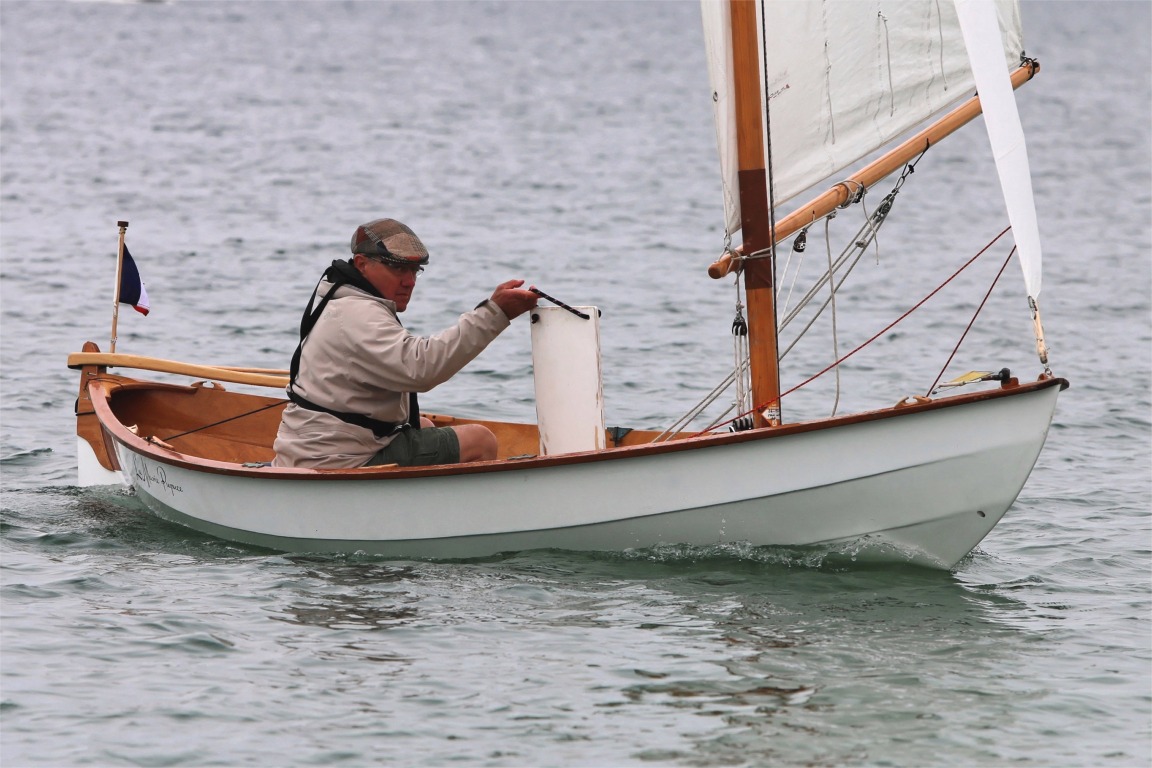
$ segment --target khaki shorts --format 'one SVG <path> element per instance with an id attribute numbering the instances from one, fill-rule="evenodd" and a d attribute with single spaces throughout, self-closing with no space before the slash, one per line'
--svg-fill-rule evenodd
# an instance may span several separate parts
<path id="1" fill-rule="evenodd" d="M 406 429 L 396 435 L 388 445 L 376 453 L 364 466 L 395 464 L 402 466 L 422 466 L 458 463 L 460 459 L 459 440 L 454 430 L 448 427 L 418 429 Z"/>

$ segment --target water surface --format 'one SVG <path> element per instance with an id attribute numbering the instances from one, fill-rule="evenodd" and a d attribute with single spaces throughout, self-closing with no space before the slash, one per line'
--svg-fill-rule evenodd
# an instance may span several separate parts
<path id="1" fill-rule="evenodd" d="M 412 224 L 433 254 L 405 323 L 434 333 L 508 277 L 522 276 L 570 303 L 601 306 L 608 423 L 663 428 L 724 377 L 735 291 L 703 275 L 722 245 L 720 195 L 697 7 L 690 3 L 4 3 L 0 5 L 0 380 L 3 480 L 0 759 L 5 765 L 1149 765 L 1152 686 L 1150 425 L 1152 214 L 1150 7 L 1145 3 L 1025 3 L 1026 42 L 1044 69 L 1019 95 L 1033 165 L 1047 265 L 1042 298 L 1054 372 L 1071 380 L 1033 476 L 1003 523 L 952 573 L 855 564 L 850 552 L 728 548 L 601 553 L 531 552 L 471 562 L 399 562 L 367 557 L 291 556 L 232 545 L 154 519 L 128 494 L 76 489 L 72 407 L 78 383 L 63 361 L 88 338 L 108 347 L 117 219 L 130 220 L 128 239 L 152 295 L 153 314 L 121 313 L 119 351 L 221 364 L 285 367 L 306 293 L 358 223 L 387 214 Z M 863 259 L 837 309 L 841 352 L 871 336 L 1005 227 L 979 123 L 934 149 L 907 184 L 875 254 Z M 842 369 L 841 410 L 890 404 L 931 384 L 1006 253 L 1001 252 Z M 421 400 L 431 410 L 525 420 L 534 418 L 527 325 L 512 328 L 456 379 Z M 1008 367 L 1030 378 L 1038 372 L 1018 277 L 1012 264 L 950 372 Z M 828 322 L 785 361 L 788 387 L 833 359 Z M 835 383 L 823 379 L 785 404 L 796 417 L 827 414 Z M 837 224 L 855 230 L 860 213 L 848 210 Z M 817 232 L 808 259 L 825 255 Z"/>

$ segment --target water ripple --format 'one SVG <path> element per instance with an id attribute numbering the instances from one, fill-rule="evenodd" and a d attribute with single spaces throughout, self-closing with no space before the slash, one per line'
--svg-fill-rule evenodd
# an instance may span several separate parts
<path id="1" fill-rule="evenodd" d="M 119 351 L 282 369 L 294 350 L 302 300 L 356 223 L 387 213 L 417 225 L 434 258 L 404 322 L 419 333 L 435 333 L 509 277 L 519 274 L 572 303 L 601 306 L 608 423 L 662 429 L 711 388 L 729 368 L 733 289 L 702 277 L 724 241 L 698 9 L 690 4 L 453 3 L 302 3 L 44 3 L 0 2 L 0 265 L 3 434 L 0 584 L 0 762 L 6 765 L 1148 765 L 1152 665 L 1149 658 L 1152 465 L 1151 261 L 1148 3 L 1023 5 L 1029 52 L 1043 57 L 1043 76 L 1019 91 L 1045 239 L 1045 321 L 1055 371 L 1072 379 L 1030 483 L 993 535 L 952 573 L 865 562 L 869 540 L 828 547 L 662 547 L 613 553 L 526 552 L 468 561 L 398 562 L 366 555 L 290 556 L 220 541 L 154 518 L 129 493 L 74 488 L 74 377 L 63 358 L 89 337 L 106 348 L 115 221 L 124 218 L 154 305 L 149 317 L 120 314 Z M 970 257 L 1002 218 L 984 135 L 975 124 L 927 154 L 840 307 L 841 348 L 861 342 L 938 283 L 934 272 Z M 989 280 L 968 275 L 843 367 L 845 407 L 887 405 L 930 384 Z M 520 420 L 535 418 L 526 331 L 514 326 L 458 377 L 428 395 L 426 408 Z M 1029 319 L 1006 274 L 955 366 L 1035 371 Z M 813 345 L 788 355 L 786 377 L 799 381 L 831 360 L 831 330 L 817 323 Z M 825 415 L 832 384 L 823 380 L 795 396 L 794 412 Z M 377 45 L 349 44 L 349 30 L 377 30 Z"/>

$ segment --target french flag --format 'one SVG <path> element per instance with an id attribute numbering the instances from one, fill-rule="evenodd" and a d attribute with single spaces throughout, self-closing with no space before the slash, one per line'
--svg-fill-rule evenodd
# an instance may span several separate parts
<path id="1" fill-rule="evenodd" d="M 149 299 L 138 269 L 125 244 L 123 251 L 123 260 L 121 270 L 121 277 L 119 289 L 119 302 L 132 305 L 134 309 L 147 316 L 150 309 Z"/>

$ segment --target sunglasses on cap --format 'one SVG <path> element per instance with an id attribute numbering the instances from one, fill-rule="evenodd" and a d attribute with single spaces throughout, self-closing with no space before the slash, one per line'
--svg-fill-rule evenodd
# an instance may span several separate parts
<path id="1" fill-rule="evenodd" d="M 379 263 L 393 271 L 401 273 L 409 273 L 414 277 L 419 277 L 424 271 L 424 267 L 417 264 L 407 263 L 402 263 L 399 259 L 394 260 L 376 255 L 363 254 L 368 259 Z"/>

